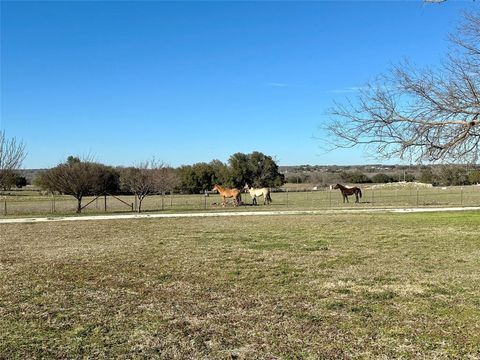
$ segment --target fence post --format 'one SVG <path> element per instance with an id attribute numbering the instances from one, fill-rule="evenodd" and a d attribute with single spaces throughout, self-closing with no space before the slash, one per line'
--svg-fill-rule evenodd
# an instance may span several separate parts
<path id="1" fill-rule="evenodd" d="M 207 194 L 208 193 L 204 194 L 204 210 L 208 209 L 207 208 Z"/>
<path id="2" fill-rule="evenodd" d="M 107 212 L 107 196 L 105 193 L 104 198 L 104 211 Z"/>
<path id="3" fill-rule="evenodd" d="M 162 203 L 161 209 L 163 212 L 164 208 L 164 200 L 165 192 L 162 192 L 162 200 L 161 205 Z"/>
<path id="4" fill-rule="evenodd" d="M 288 200 L 288 191 L 289 193 L 288 189 L 287 187 L 286 191 L 287 189 L 286 194 L 286 203 L 288 208 L 289 203 L 288 202 L 289 198 Z"/>
<path id="5" fill-rule="evenodd" d="M 330 189 L 328 193 L 329 195 L 329 206 L 331 209 L 332 205 L 332 200 L 331 196 L 332 192 Z"/>
<path id="6" fill-rule="evenodd" d="M 4 201 L 4 214 L 6 217 L 7 213 L 7 200 L 5 196 Z"/>
<path id="7" fill-rule="evenodd" d="M 416 206 L 420 205 L 419 204 L 419 190 L 417 187 L 416 192 Z"/>
<path id="8" fill-rule="evenodd" d="M 463 185 L 461 188 L 460 196 L 461 194 L 460 199 L 460 204 L 462 207 L 463 203 Z"/>

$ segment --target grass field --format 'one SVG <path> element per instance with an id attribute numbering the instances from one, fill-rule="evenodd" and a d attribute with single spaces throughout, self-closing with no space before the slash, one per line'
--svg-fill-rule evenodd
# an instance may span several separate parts
<path id="1" fill-rule="evenodd" d="M 480 186 L 464 186 L 464 187 L 435 188 L 375 189 L 363 187 L 363 196 L 360 204 L 354 204 L 354 197 L 350 198 L 350 204 L 343 204 L 341 195 L 339 191 L 281 192 L 272 193 L 273 203 L 268 207 L 272 210 L 286 210 L 323 209 L 353 207 L 357 208 L 366 207 L 408 207 L 417 206 L 421 207 L 452 206 L 480 206 Z M 16 191 L 7 196 L 0 197 L 0 216 L 17 216 L 51 214 L 66 215 L 75 213 L 76 201 L 72 196 L 46 196 L 34 191 Z M 167 211 L 171 212 L 186 211 L 211 211 L 222 209 L 220 205 L 221 199 L 216 193 L 208 197 L 199 194 L 195 195 L 177 195 L 163 197 L 158 195 L 150 196 L 145 199 L 142 208 L 146 211 Z M 107 212 L 129 212 L 132 208 L 112 197 L 107 198 Z M 104 198 L 99 198 L 84 209 L 83 213 L 91 214 L 104 212 Z M 134 196 L 119 196 L 126 204 L 134 204 Z M 249 194 L 242 194 L 243 201 L 247 204 L 252 203 Z M 85 197 L 83 201 L 84 205 L 91 201 L 93 197 Z M 250 211 L 255 207 L 249 206 L 243 206 L 239 208 Z M 255 210 L 261 210 L 264 206 L 257 206 Z M 260 199 L 258 204 L 262 204 L 264 199 Z M 231 204 L 227 209 L 232 208 Z"/>
<path id="2" fill-rule="evenodd" d="M 282 359 L 401 358 L 480 359 L 480 212 L 463 213 L 330 215 L 318 216 L 282 216 L 242 218 L 205 218 L 1 225 L 0 272 L 0 358 L 83 358 Z"/>

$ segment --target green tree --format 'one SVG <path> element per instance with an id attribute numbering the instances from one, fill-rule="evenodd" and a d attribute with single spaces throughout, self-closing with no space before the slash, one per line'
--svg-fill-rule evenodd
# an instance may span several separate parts
<path id="1" fill-rule="evenodd" d="M 15 185 L 17 188 L 21 188 L 26 186 L 28 183 L 26 177 L 22 176 L 17 174 L 15 181 Z"/>
<path id="2" fill-rule="evenodd" d="M 235 153 L 230 157 L 228 161 L 231 173 L 233 186 L 241 188 L 247 183 L 249 184 L 253 184 L 253 171 L 251 167 L 250 160 L 250 156 L 246 154 L 242 153 Z"/>
<path id="3" fill-rule="evenodd" d="M 392 177 L 386 174 L 382 173 L 378 173 L 371 178 L 371 181 L 374 183 L 387 183 L 392 182 L 394 181 Z"/>
<path id="4" fill-rule="evenodd" d="M 215 174 L 212 168 L 208 163 L 203 162 L 201 163 L 197 163 L 192 166 L 194 181 L 196 185 L 196 192 L 203 192 L 206 190 L 211 190 L 213 187 L 213 183 L 215 176 Z"/>
<path id="5" fill-rule="evenodd" d="M 420 182 L 427 184 L 434 184 L 435 182 L 435 177 L 434 173 L 431 168 L 427 167 L 427 168 L 422 169 L 420 173 Z"/>
<path id="6" fill-rule="evenodd" d="M 474 170 L 470 171 L 469 176 L 468 174 L 468 179 L 470 184 L 480 184 L 480 170 Z"/>
<path id="7" fill-rule="evenodd" d="M 118 194 L 120 191 L 120 170 L 110 166 L 104 166 L 98 174 L 98 181 L 94 190 L 95 194 Z"/>
<path id="8" fill-rule="evenodd" d="M 469 184 L 467 172 L 465 168 L 458 166 L 442 166 L 440 173 L 440 181 L 441 185 L 448 186 L 452 186 L 465 185 Z"/>
<path id="9" fill-rule="evenodd" d="M 344 182 L 353 183 L 368 183 L 372 182 L 368 176 L 367 176 L 363 173 L 360 171 L 357 170 L 353 171 L 343 171 L 339 174 Z"/>
<path id="10" fill-rule="evenodd" d="M 179 180 L 179 184 L 176 190 L 182 193 L 194 193 L 195 191 L 195 185 L 193 181 L 193 173 L 192 166 L 190 165 L 183 165 L 176 169 Z"/>
<path id="11" fill-rule="evenodd" d="M 250 153 L 250 164 L 253 176 L 251 184 L 255 187 L 277 187 L 282 185 L 285 181 L 284 175 L 279 173 L 278 166 L 272 157 L 266 155 L 260 152 L 254 152 Z"/>
<path id="12" fill-rule="evenodd" d="M 242 187 L 246 184 L 256 187 L 277 187 L 282 185 L 285 181 L 284 175 L 279 172 L 278 166 L 272 157 L 266 155 L 260 152 L 255 151 L 250 154 L 236 153 L 231 156 L 228 162 L 230 167 L 233 185 L 237 187 Z"/>
<path id="13" fill-rule="evenodd" d="M 216 184 L 220 184 L 229 187 L 233 187 L 234 185 L 232 179 L 232 174 L 228 166 L 224 163 L 219 160 L 214 160 L 209 163 L 209 165 L 213 172 L 213 178 L 212 185 L 216 183 Z"/>
<path id="14" fill-rule="evenodd" d="M 216 175 L 213 167 L 209 164 L 203 162 L 190 165 L 183 166 L 178 169 L 178 171 L 180 182 L 180 191 L 188 193 L 197 193 L 202 192 L 206 190 L 211 190 L 216 179 Z"/>
<path id="15" fill-rule="evenodd" d="M 191 165 L 184 165 L 177 169 L 179 181 L 178 190 L 188 193 L 197 193 L 212 189 L 214 184 L 218 184 L 224 186 L 241 188 L 246 184 L 257 187 L 274 187 L 281 186 L 284 182 L 284 175 L 279 173 L 278 166 L 272 158 L 259 152 L 254 152 L 250 154 L 236 153 L 229 158 L 228 165 L 218 160 L 214 160 L 209 163 L 198 163 Z"/>

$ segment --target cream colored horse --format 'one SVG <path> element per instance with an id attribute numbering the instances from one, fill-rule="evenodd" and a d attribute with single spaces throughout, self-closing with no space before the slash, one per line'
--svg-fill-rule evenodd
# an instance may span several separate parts
<path id="1" fill-rule="evenodd" d="M 264 197 L 264 205 L 267 205 L 272 202 L 271 195 L 270 197 L 270 192 L 271 192 L 269 188 L 250 188 L 247 183 L 243 189 L 247 190 L 252 198 L 252 204 L 257 205 L 257 201 L 256 198 L 262 196 Z"/>

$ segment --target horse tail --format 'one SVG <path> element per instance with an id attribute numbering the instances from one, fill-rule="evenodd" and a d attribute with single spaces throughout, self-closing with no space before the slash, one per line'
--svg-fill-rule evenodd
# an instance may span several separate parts
<path id="1" fill-rule="evenodd" d="M 358 188 L 359 197 L 362 198 L 362 192 L 360 188 Z"/>

